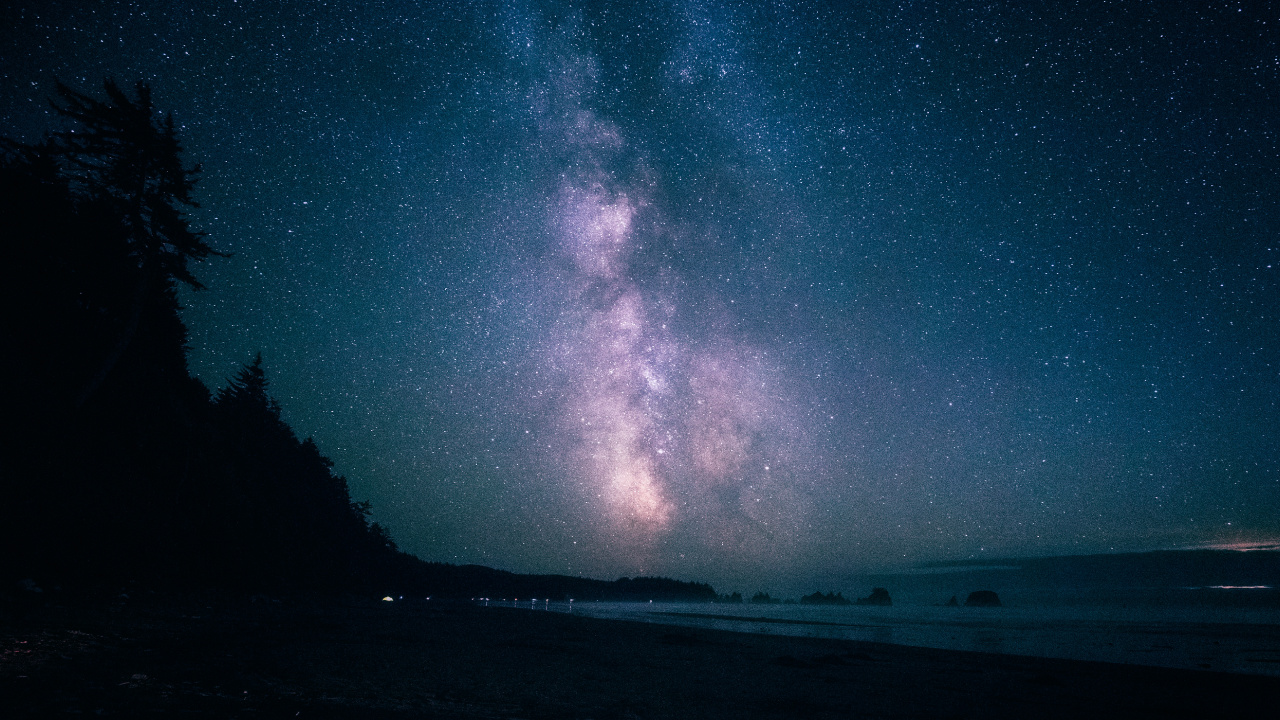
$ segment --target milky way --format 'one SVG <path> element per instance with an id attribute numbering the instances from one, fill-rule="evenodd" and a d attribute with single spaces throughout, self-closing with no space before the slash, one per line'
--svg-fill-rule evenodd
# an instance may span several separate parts
<path id="1" fill-rule="evenodd" d="M 686 311 L 664 289 L 684 283 L 668 266 L 655 283 L 649 270 L 632 267 L 641 244 L 672 232 L 661 213 L 648 202 L 659 179 L 643 157 L 629 153 L 624 132 L 592 110 L 599 68 L 593 57 L 573 55 L 552 58 L 553 78 L 538 87 L 540 143 L 557 148 L 565 158 L 552 204 L 549 230 L 564 292 L 540 294 L 538 301 L 552 303 L 561 317 L 547 364 L 566 367 L 557 436 L 548 459 L 568 476 L 596 515 L 594 541 L 598 554 L 639 570 L 660 565 L 661 548 L 670 534 L 694 540 L 688 550 L 781 554 L 801 519 L 804 493 L 784 446 L 795 452 L 801 429 L 783 409 L 795 401 L 782 395 L 760 353 L 729 333 L 707 333 L 693 343 L 677 334 L 668 324 Z M 685 236 L 680 242 L 700 242 L 703 238 Z"/>

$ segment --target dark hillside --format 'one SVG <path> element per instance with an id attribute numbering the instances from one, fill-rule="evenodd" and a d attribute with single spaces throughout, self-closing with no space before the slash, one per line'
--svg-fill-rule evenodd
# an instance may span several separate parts
<path id="1" fill-rule="evenodd" d="M 29 578 L 39 585 L 145 584 L 280 591 L 328 589 L 466 596 L 576 597 L 598 599 L 707 599 L 716 596 L 709 586 L 646 577 L 607 582 L 560 576 L 522 576 L 485 567 L 431 564 L 397 551 L 386 530 L 368 521 L 369 505 L 352 501 L 347 484 L 312 440 L 297 438 L 272 398 L 261 356 L 255 359 L 214 395 L 188 372 L 185 330 L 175 292 L 180 283 L 200 290 L 193 264 L 218 254 L 186 220 L 199 168 L 184 165 L 173 121 L 156 113 L 147 87 L 139 83 L 132 97 L 108 80 L 101 101 L 61 86 L 56 108 L 69 127 L 34 146 L 4 141 L 0 173 L 0 216 L 4 225 L 6 260 L 1 266 L 5 320 L 0 330 L 10 431 L 3 435 L 4 474 L 0 492 L 0 578 L 8 589 Z"/>
<path id="2" fill-rule="evenodd" d="M 269 397 L 260 361 L 253 362 L 215 398 L 187 371 L 185 333 L 175 292 L 179 283 L 201 288 L 189 265 L 217 254 L 186 221 L 198 169 L 183 166 L 173 122 L 156 114 L 146 87 L 139 84 L 133 98 L 108 81 L 103 102 L 63 87 L 57 108 L 70 127 L 31 147 L 8 142 L 0 173 L 0 211 L 6 230 L 4 347 L 4 370 L 11 388 L 6 405 L 15 429 L 4 436 L 6 464 L 0 509 L 6 551 L 2 571 L 9 579 L 31 577 L 45 583 L 134 581 L 254 587 L 343 586 L 364 580 L 358 571 L 367 556 L 391 553 L 386 536 L 366 522 L 366 508 L 352 504 L 344 481 L 310 441 L 298 442 Z"/>

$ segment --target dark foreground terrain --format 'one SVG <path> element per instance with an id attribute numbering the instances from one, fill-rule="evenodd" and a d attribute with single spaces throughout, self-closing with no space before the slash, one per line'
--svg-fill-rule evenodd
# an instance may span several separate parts
<path id="1" fill-rule="evenodd" d="M 1280 696 L 1280 679 L 959 652 L 842 641 L 741 634 L 592 619 L 539 611 L 481 608 L 437 602 L 313 601 L 295 598 L 173 597 L 145 596 L 83 606 L 51 606 L 0 621 L 0 715 L 11 717 L 64 713 L 115 714 L 160 713 L 201 717 L 675 718 L 1016 717 L 1225 717 L 1262 707 Z"/>

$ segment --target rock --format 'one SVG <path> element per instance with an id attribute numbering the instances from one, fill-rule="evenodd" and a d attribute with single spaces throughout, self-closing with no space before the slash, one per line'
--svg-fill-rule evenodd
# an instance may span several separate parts
<path id="1" fill-rule="evenodd" d="M 965 602 L 965 607 L 999 607 L 1002 605 L 998 596 L 994 591 L 984 590 L 978 590 L 970 593 Z"/>
<path id="2" fill-rule="evenodd" d="M 855 604 L 863 606 L 892 606 L 892 601 L 886 588 L 874 588 L 868 597 L 858 599 Z"/>
<path id="3" fill-rule="evenodd" d="M 959 605 L 958 601 L 957 596 L 954 595 L 944 604 L 948 607 L 958 607 Z"/>
<path id="4" fill-rule="evenodd" d="M 804 596 L 800 598 L 800 604 L 825 605 L 848 605 L 852 604 L 849 600 L 843 597 L 842 593 L 830 593 L 824 594 L 819 591 L 815 591 L 812 595 Z"/>

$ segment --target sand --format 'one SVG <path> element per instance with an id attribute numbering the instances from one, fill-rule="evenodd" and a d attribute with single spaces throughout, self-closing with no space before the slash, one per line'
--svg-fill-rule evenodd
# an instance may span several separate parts
<path id="1" fill-rule="evenodd" d="M 22 619 L 0 620 L 0 716 L 17 717 L 55 713 L 130 714 L 158 712 L 209 717 L 664 718 L 789 718 L 1224 717 L 1271 705 L 1280 697 L 1280 680 L 1264 677 L 925 649 L 871 643 L 744 634 L 577 617 L 553 612 L 473 607 L 465 603 L 277 598 L 149 596 L 81 606 L 44 607 Z"/>

